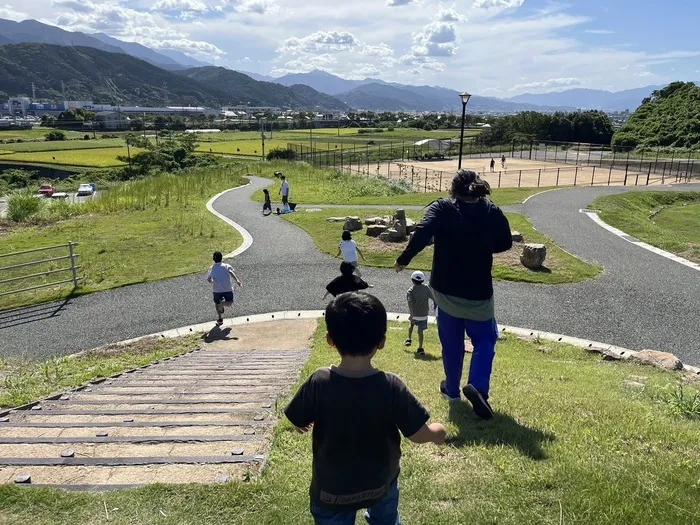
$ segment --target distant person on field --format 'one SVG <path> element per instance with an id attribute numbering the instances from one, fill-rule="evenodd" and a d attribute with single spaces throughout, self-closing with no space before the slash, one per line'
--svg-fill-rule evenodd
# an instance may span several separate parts
<path id="1" fill-rule="evenodd" d="M 505 170 L 506 168 L 506 159 L 505 155 L 502 155 L 501 159 L 502 169 Z"/>
<path id="2" fill-rule="evenodd" d="M 337 255 L 335 256 L 340 256 L 342 252 L 344 261 L 350 263 L 353 267 L 358 277 L 361 277 L 361 273 L 358 261 L 358 254 L 365 260 L 364 256 L 354 240 L 352 240 L 351 232 L 347 231 L 343 231 Z"/>
<path id="3" fill-rule="evenodd" d="M 495 171 L 495 160 L 493 157 L 490 162 L 490 171 L 493 172 Z"/>
<path id="4" fill-rule="evenodd" d="M 232 307 L 234 298 L 231 278 L 233 277 L 239 287 L 243 285 L 236 275 L 232 266 L 226 263 L 222 263 L 222 253 L 217 251 L 213 255 L 214 264 L 209 271 L 207 281 L 213 284 L 213 296 L 217 314 L 217 319 L 216 324 L 220 327 L 223 323 L 223 314 L 226 307 Z"/>
<path id="5" fill-rule="evenodd" d="M 283 205 L 288 204 L 290 191 L 290 186 L 286 179 L 285 175 L 281 175 L 281 179 L 282 181 L 280 189 L 278 193 L 282 195 L 282 201 Z"/>
<path id="6" fill-rule="evenodd" d="M 346 293 L 332 300 L 326 309 L 327 342 L 339 352 L 341 360 L 339 365 L 317 370 L 302 386 L 285 410 L 285 415 L 299 432 L 308 432 L 313 428 L 313 458 L 310 491 L 310 510 L 316 524 L 354 524 L 357 510 L 366 509 L 365 518 L 371 525 L 399 525 L 401 521 L 398 513 L 399 495 L 398 479 L 400 470 L 401 434 L 415 443 L 444 444 L 446 432 L 441 423 L 427 424 L 431 416 L 398 376 L 373 368 L 372 359 L 386 345 L 387 313 L 381 302 L 373 296 L 361 293 Z"/>
<path id="7" fill-rule="evenodd" d="M 358 276 L 354 275 L 354 268 L 349 262 L 342 262 L 340 266 L 340 271 L 341 275 L 332 280 L 326 287 L 326 293 L 323 298 L 325 300 L 329 294 L 335 297 L 344 293 L 363 290 L 369 288 L 368 284 Z"/>
<path id="8" fill-rule="evenodd" d="M 407 291 L 407 299 L 410 315 L 410 324 L 407 338 L 404 344 L 407 348 L 412 345 L 412 335 L 415 326 L 418 330 L 419 344 L 416 354 L 419 356 L 425 355 L 424 346 L 424 331 L 428 329 L 428 324 L 429 304 L 430 300 L 434 300 L 434 296 L 430 287 L 424 284 L 425 278 L 424 272 L 419 271 L 414 271 L 411 276 L 413 286 Z"/>
<path id="9" fill-rule="evenodd" d="M 488 420 L 494 415 L 489 402 L 490 381 L 498 333 L 494 310 L 492 276 L 493 254 L 509 250 L 512 246 L 512 237 L 508 220 L 499 208 L 485 197 L 491 192 L 489 184 L 473 171 L 460 169 L 452 180 L 451 199 L 441 199 L 431 204 L 405 250 L 397 259 L 395 269 L 400 272 L 434 239 L 434 253 L 430 284 L 437 304 L 438 333 L 442 348 L 443 363 L 446 379 L 440 383 L 440 393 L 450 401 L 459 401 L 465 348 L 465 331 L 474 346 L 467 384 L 461 391 L 472 405 L 476 415 Z"/>
<path id="10" fill-rule="evenodd" d="M 272 213 L 272 209 L 270 195 L 268 190 L 267 189 L 263 189 L 263 191 L 265 199 L 263 207 L 263 214 L 265 215 L 269 215 Z M 269 213 L 264 213 L 267 211 Z"/>

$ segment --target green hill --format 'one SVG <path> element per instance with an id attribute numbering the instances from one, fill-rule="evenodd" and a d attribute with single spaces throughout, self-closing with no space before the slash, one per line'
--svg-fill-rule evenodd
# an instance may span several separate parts
<path id="1" fill-rule="evenodd" d="M 161 69 L 149 63 L 126 54 L 107 52 L 92 48 L 28 43 L 0 46 L 0 97 L 31 94 L 31 84 L 35 85 L 37 98 L 53 100 L 91 100 L 97 103 L 120 103 L 124 105 L 179 106 L 199 106 L 216 107 L 245 104 L 303 109 L 335 109 L 345 106 L 342 102 L 307 87 L 294 86 L 290 88 L 275 84 L 256 81 L 245 75 L 221 68 L 199 68 L 189 71 L 194 78 Z M 220 69 L 233 75 L 216 74 L 216 78 L 227 78 L 226 83 L 196 72 L 210 69 Z M 62 81 L 65 86 L 65 98 L 62 89 Z"/>
<path id="2" fill-rule="evenodd" d="M 654 91 L 650 97 L 645 99 L 626 124 L 615 133 L 612 143 L 618 147 L 659 147 L 692 148 L 700 147 L 700 88 L 691 82 L 675 82 L 660 90 Z"/>

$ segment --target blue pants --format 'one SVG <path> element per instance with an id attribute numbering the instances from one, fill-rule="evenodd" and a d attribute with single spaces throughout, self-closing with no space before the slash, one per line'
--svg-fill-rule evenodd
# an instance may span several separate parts
<path id="1" fill-rule="evenodd" d="M 365 519 L 371 525 L 401 525 L 401 521 L 398 513 L 399 491 L 398 484 L 396 480 L 390 488 L 386 496 L 378 503 L 365 511 Z M 342 512 L 335 512 L 311 503 L 311 512 L 314 518 L 316 525 L 355 525 L 356 511 Z"/>
<path id="2" fill-rule="evenodd" d="M 449 396 L 455 398 L 460 397 L 460 385 L 465 354 L 465 346 L 464 342 L 465 332 L 472 342 L 473 350 L 469 373 L 468 382 L 484 395 L 488 396 L 493 362 L 495 355 L 495 345 L 498 338 L 498 329 L 495 319 L 484 321 L 476 321 L 454 317 L 439 308 L 437 314 L 439 336 L 442 348 L 443 363 L 446 379 L 446 391 Z"/>

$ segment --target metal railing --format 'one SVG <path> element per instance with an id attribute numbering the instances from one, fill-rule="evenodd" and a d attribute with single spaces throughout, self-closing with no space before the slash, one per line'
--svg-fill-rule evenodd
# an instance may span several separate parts
<path id="1" fill-rule="evenodd" d="M 81 279 L 78 275 L 78 270 L 81 266 L 76 265 L 76 260 L 79 255 L 74 251 L 78 243 L 69 242 L 65 244 L 4 254 L 0 254 L 0 259 L 15 257 L 22 258 L 28 254 L 42 254 L 49 251 L 67 249 L 69 255 L 44 258 L 27 262 L 0 267 L 0 297 L 71 283 L 77 288 Z M 71 277 L 55 281 L 7 291 L 2 290 L 9 285 L 28 280 L 39 280 L 45 277 L 70 272 Z M 36 272 L 23 275 L 15 275 L 23 273 L 25 269 L 51 264 L 52 268 L 44 271 Z M 52 267 L 59 261 L 70 261 L 70 266 L 59 268 Z M 1 278 L 14 274 L 12 278 Z"/>

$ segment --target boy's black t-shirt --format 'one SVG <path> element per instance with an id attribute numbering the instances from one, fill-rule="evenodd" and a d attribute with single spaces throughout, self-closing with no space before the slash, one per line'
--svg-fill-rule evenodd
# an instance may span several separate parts
<path id="1" fill-rule="evenodd" d="M 380 371 L 361 378 L 347 377 L 328 367 L 316 371 L 303 385 L 285 410 L 286 417 L 296 426 L 303 428 L 313 423 L 313 467 L 310 494 L 312 502 L 338 512 L 371 507 L 382 499 L 399 474 L 401 451 L 399 430 L 406 438 L 413 435 L 429 420 L 429 413 L 398 376 Z"/>
<path id="2" fill-rule="evenodd" d="M 363 280 L 354 274 L 349 276 L 342 275 L 336 278 L 325 287 L 327 291 L 334 296 L 337 296 L 344 293 L 367 289 L 370 286 Z"/>

